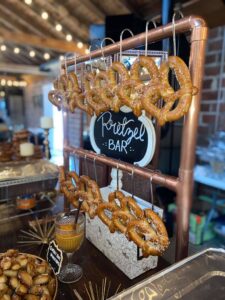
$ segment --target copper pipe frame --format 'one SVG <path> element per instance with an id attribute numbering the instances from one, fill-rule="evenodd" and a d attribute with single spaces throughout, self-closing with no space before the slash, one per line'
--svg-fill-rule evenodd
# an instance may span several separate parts
<path id="1" fill-rule="evenodd" d="M 188 113 L 185 118 L 182 135 L 181 151 L 181 155 L 178 178 L 176 178 L 146 169 L 138 167 L 100 155 L 94 153 L 83 149 L 78 149 L 71 147 L 66 144 L 64 150 L 67 157 L 69 153 L 97 160 L 112 167 L 118 167 L 122 170 L 135 173 L 146 178 L 152 178 L 153 182 L 161 185 L 173 190 L 177 193 L 176 201 L 177 207 L 176 251 L 175 258 L 178 261 L 188 256 L 189 226 L 189 219 L 192 201 L 193 187 L 193 171 L 195 160 L 195 151 L 200 104 L 205 55 L 205 51 L 208 29 L 204 20 L 197 16 L 190 16 L 175 22 L 175 26 L 176 34 L 181 33 L 190 32 L 191 36 L 191 48 L 189 64 L 193 85 L 198 88 L 198 94 L 192 97 L 192 102 Z M 154 42 L 172 36 L 173 32 L 173 23 L 168 24 L 148 31 L 148 42 Z M 120 43 L 116 43 L 92 52 L 88 55 L 81 56 L 77 58 L 77 63 L 88 61 L 94 58 L 101 57 L 104 52 L 105 56 L 119 52 Z M 143 45 L 145 41 L 145 32 L 133 37 L 123 40 L 122 45 L 123 50 L 126 50 Z M 74 64 L 74 59 L 67 59 L 67 66 Z"/>

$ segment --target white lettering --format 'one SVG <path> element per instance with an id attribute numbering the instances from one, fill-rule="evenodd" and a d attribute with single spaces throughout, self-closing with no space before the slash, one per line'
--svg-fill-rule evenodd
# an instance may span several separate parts
<path id="1" fill-rule="evenodd" d="M 102 132 L 102 137 L 104 137 L 106 132 L 110 132 L 111 131 L 114 135 L 121 136 L 125 138 L 121 143 L 122 150 L 120 149 L 121 153 L 123 150 L 127 153 L 128 152 L 124 149 L 132 142 L 132 138 L 133 139 L 141 141 L 144 141 L 143 137 L 145 133 L 146 129 L 143 123 L 140 128 L 136 127 L 132 129 L 128 126 L 135 121 L 133 120 L 128 120 L 125 116 L 122 120 L 122 122 L 113 122 L 112 117 L 112 113 L 110 112 L 104 112 L 99 118 L 97 122 L 101 122 L 102 127 L 101 134 Z M 109 142 L 108 146 L 110 150 L 118 149 L 120 148 L 117 141 L 115 145 L 114 143 L 114 148 L 113 147 L 113 140 L 110 139 Z"/>

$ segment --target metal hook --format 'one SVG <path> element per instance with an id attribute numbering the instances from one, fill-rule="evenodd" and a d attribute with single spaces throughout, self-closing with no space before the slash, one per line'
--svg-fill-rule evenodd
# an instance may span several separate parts
<path id="1" fill-rule="evenodd" d="M 119 165 L 117 162 L 117 192 L 119 189 Z"/>
<path id="2" fill-rule="evenodd" d="M 152 20 L 148 20 L 146 23 L 145 34 L 145 56 L 147 56 L 148 46 L 148 28 L 150 23 L 152 23 L 154 26 L 155 29 L 157 26 L 157 25 L 155 21 L 151 19 Z"/>
<path id="3" fill-rule="evenodd" d="M 175 19 L 177 15 L 178 12 L 179 14 L 179 15 L 182 19 L 184 16 L 181 11 L 178 11 L 174 13 L 172 19 L 172 24 L 173 40 L 173 52 L 175 57 L 177 55 L 176 46 L 176 28 Z"/>
<path id="4" fill-rule="evenodd" d="M 134 166 L 133 166 L 131 175 L 132 187 L 132 198 L 134 198 Z"/>
<path id="5" fill-rule="evenodd" d="M 85 169 L 87 170 L 85 170 L 87 177 L 88 175 L 88 171 L 87 160 L 87 156 L 85 153 L 84 159 Z"/>
<path id="6" fill-rule="evenodd" d="M 91 72 L 93 72 L 92 61 L 91 55 L 91 51 L 92 45 L 90 45 L 89 49 L 88 47 L 89 55 L 89 60 L 90 64 Z"/>
<path id="7" fill-rule="evenodd" d="M 154 198 L 153 192 L 153 188 L 152 181 L 153 179 L 151 175 L 150 180 L 150 191 L 151 199 L 152 209 L 154 212 L 154 202 L 153 198 Z"/>
<path id="8" fill-rule="evenodd" d="M 120 35 L 120 63 L 122 60 L 122 44 L 123 36 L 124 32 L 128 31 L 131 35 L 133 38 L 134 35 L 132 31 L 129 29 L 127 28 L 123 30 Z"/>
<path id="9" fill-rule="evenodd" d="M 76 64 L 77 56 L 75 52 L 74 54 L 74 71 L 76 75 L 77 71 L 77 62 Z"/>
<path id="10" fill-rule="evenodd" d="M 151 19 L 152 20 L 148 20 L 146 23 L 145 34 L 145 56 L 147 56 L 148 46 L 148 28 L 150 23 L 154 23 L 153 24 L 156 29 L 157 25 L 155 21 Z"/>
<path id="11" fill-rule="evenodd" d="M 107 37 L 102 40 L 100 45 L 102 54 L 103 60 L 105 64 L 105 69 L 107 70 L 106 58 L 105 57 L 103 49 L 103 43 L 107 40 L 111 41 L 112 43 L 116 43 L 115 42 L 112 38 L 108 37 Z"/>
<path id="12" fill-rule="evenodd" d="M 97 176 L 96 163 L 96 156 L 94 159 L 94 170 L 95 180 L 97 184 Z"/>

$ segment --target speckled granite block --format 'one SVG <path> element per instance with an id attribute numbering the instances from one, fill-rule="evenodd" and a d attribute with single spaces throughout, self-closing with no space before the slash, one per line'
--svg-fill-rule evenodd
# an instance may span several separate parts
<path id="1" fill-rule="evenodd" d="M 137 259 L 137 246 L 132 241 L 128 241 L 126 237 L 122 234 L 118 232 L 111 234 L 107 226 L 98 218 L 91 219 L 86 215 L 86 236 L 89 241 L 93 244 L 110 260 L 124 273 L 131 279 L 132 279 L 157 266 L 158 257 L 154 256 L 150 256 L 147 258 Z M 102 193 L 105 196 L 109 191 L 104 190 Z M 160 215 L 163 214 L 161 210 L 157 208 Z"/>

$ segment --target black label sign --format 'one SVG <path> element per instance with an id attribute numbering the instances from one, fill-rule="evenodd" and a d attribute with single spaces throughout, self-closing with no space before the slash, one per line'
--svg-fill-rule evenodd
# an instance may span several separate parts
<path id="1" fill-rule="evenodd" d="M 60 273 L 60 272 L 63 260 L 63 254 L 61 250 L 58 247 L 54 240 L 50 242 L 47 253 L 47 260 L 48 262 L 51 266 L 56 276 L 57 275 Z"/>
<path id="2" fill-rule="evenodd" d="M 141 161 L 146 154 L 149 144 L 149 130 L 148 126 L 151 121 L 142 122 L 146 117 L 138 118 L 131 112 L 125 112 L 121 111 L 117 113 L 111 111 L 107 111 L 98 116 L 92 124 L 92 133 L 91 139 L 92 145 L 95 151 L 113 158 L 120 159 L 127 162 L 132 163 Z M 149 150 L 149 155 L 152 156 L 152 148 L 150 152 Z"/>

